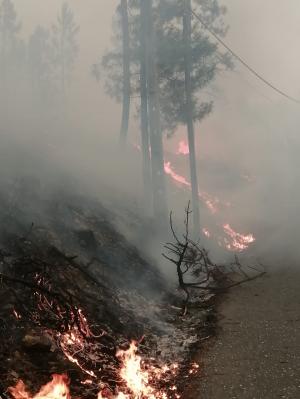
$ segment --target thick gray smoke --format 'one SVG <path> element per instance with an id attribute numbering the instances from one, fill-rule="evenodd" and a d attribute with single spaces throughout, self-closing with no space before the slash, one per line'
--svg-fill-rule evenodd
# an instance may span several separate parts
<path id="1" fill-rule="evenodd" d="M 121 205 L 139 209 L 142 196 L 140 155 L 133 149 L 121 155 L 117 147 L 121 113 L 120 108 L 105 95 L 101 78 L 98 85 L 91 75 L 91 67 L 110 45 L 111 22 L 117 1 L 72 0 L 70 4 L 80 31 L 78 35 L 79 52 L 70 81 L 66 87 L 66 100 L 39 101 L 32 93 L 32 82 L 26 69 L 31 60 L 20 48 L 17 65 L 23 64 L 24 69 L 3 70 L 1 94 L 1 174 L 3 178 L 30 175 L 46 180 L 49 187 L 58 181 L 74 179 L 77 188 L 88 191 L 112 207 Z M 203 93 L 203 97 L 215 100 L 214 112 L 201 124 L 196 126 L 199 182 L 203 189 L 225 202 L 231 202 L 230 224 L 243 233 L 253 232 L 257 239 L 255 248 L 258 252 L 279 251 L 297 254 L 299 190 L 297 186 L 299 163 L 298 159 L 300 110 L 299 106 L 278 95 L 236 63 L 234 71 L 220 74 L 214 85 Z M 244 2 L 227 0 L 228 13 L 226 19 L 230 27 L 226 42 L 266 78 L 291 95 L 300 98 L 300 57 L 298 49 L 300 3 L 296 0 L 290 0 L 287 4 L 277 0 Z M 14 0 L 18 19 L 23 24 L 18 38 L 26 43 L 38 24 L 48 30 L 56 20 L 62 1 Z M 181 129 L 171 140 L 165 142 L 168 156 L 178 173 L 188 175 L 187 160 L 182 157 L 177 161 L 175 157 L 179 142 L 185 138 L 185 130 Z M 189 196 L 188 191 L 174 189 L 170 183 L 169 192 L 170 207 L 180 214 Z M 138 123 L 132 114 L 129 140 L 133 144 L 139 139 Z M 201 219 L 209 222 L 208 211 L 203 209 Z"/>

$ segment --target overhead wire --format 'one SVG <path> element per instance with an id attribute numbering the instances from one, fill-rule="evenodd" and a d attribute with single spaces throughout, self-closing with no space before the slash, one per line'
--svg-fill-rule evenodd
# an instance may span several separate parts
<path id="1" fill-rule="evenodd" d="M 195 13 L 195 11 L 191 9 L 191 13 L 203 26 L 221 45 L 228 50 L 229 53 L 235 58 L 248 70 L 257 78 L 274 91 L 286 98 L 295 103 L 300 104 L 300 100 L 293 97 L 277 87 L 259 73 L 252 67 L 240 56 L 225 43 L 225 41 L 220 38 L 208 25 L 199 15 Z"/>

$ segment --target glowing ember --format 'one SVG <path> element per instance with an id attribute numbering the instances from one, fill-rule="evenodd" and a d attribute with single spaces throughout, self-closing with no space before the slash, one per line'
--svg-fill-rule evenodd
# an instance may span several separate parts
<path id="1" fill-rule="evenodd" d="M 16 319 L 19 320 L 22 318 L 20 314 L 14 309 L 13 310 L 13 314 Z"/>
<path id="2" fill-rule="evenodd" d="M 57 338 L 58 338 L 60 346 L 64 354 L 69 361 L 77 365 L 83 372 L 91 377 L 97 378 L 95 374 L 92 370 L 89 370 L 82 365 L 76 357 L 76 353 L 83 353 L 85 349 L 85 340 L 80 332 L 77 327 L 73 327 L 70 331 L 64 334 L 58 334 Z"/>
<path id="3" fill-rule="evenodd" d="M 52 381 L 45 385 L 40 390 L 36 395 L 32 395 L 27 392 L 25 385 L 23 381 L 19 381 L 15 387 L 8 390 L 14 399 L 70 399 L 70 393 L 68 385 L 70 381 L 66 375 L 53 375 Z"/>
<path id="4" fill-rule="evenodd" d="M 55 334 L 55 338 L 59 345 L 66 358 L 71 362 L 75 364 L 86 374 L 90 377 L 96 378 L 96 374 L 91 370 L 88 369 L 83 363 L 89 360 L 93 356 L 90 344 L 85 338 L 99 338 L 106 334 L 104 331 L 99 335 L 95 335 L 92 331 L 86 318 L 81 308 L 77 309 L 77 325 L 69 325 L 69 331 L 63 333 L 59 333 Z"/>
<path id="5" fill-rule="evenodd" d="M 203 228 L 202 231 L 204 235 L 208 238 L 212 237 L 211 236 L 210 232 L 207 230 L 209 229 Z"/>
<path id="6" fill-rule="evenodd" d="M 189 374 L 192 375 L 197 374 L 198 372 L 200 367 L 199 364 L 195 363 L 192 363 L 191 367 L 189 371 Z"/>
<path id="7" fill-rule="evenodd" d="M 186 141 L 183 141 L 183 140 L 179 142 L 178 150 L 177 150 L 176 154 L 179 155 L 189 155 L 189 148 L 188 143 L 184 142 Z"/>
<path id="8" fill-rule="evenodd" d="M 89 379 L 85 379 L 87 380 L 81 381 L 82 386 L 83 385 L 92 385 L 93 383 L 93 381 Z"/>
<path id="9" fill-rule="evenodd" d="M 214 197 L 214 198 L 209 195 L 208 193 L 199 191 L 198 196 L 199 194 L 199 198 L 203 200 L 207 207 L 210 211 L 212 214 L 216 214 L 218 210 L 218 205 L 220 204 L 220 200 L 218 198 Z"/>
<path id="10" fill-rule="evenodd" d="M 242 251 L 248 248 L 251 243 L 255 242 L 255 238 L 252 234 L 244 235 L 233 230 L 232 227 L 228 224 L 223 225 L 224 231 L 231 239 L 231 242 L 226 242 L 227 241 L 225 238 L 226 247 L 229 250 L 238 251 Z"/>

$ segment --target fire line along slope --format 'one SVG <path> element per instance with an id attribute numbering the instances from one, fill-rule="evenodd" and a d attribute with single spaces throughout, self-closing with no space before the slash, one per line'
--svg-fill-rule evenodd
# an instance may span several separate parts
<path id="1" fill-rule="evenodd" d="M 198 368 L 189 364 L 191 348 L 206 334 L 204 327 L 208 312 L 202 309 L 181 320 L 179 306 L 181 298 L 176 297 L 155 266 L 144 259 L 137 249 L 115 230 L 112 222 L 115 216 L 97 202 L 78 195 L 57 192 L 59 201 L 55 201 L 55 195 L 47 200 L 39 198 L 39 182 L 23 181 L 21 185 L 32 186 L 25 195 L 24 190 L 11 207 L 9 198 L 1 193 L 0 199 L 2 212 L 0 284 L 0 396 L 33 397 L 44 385 L 48 391 L 56 380 L 70 388 L 72 397 L 109 397 L 136 398 L 139 392 L 147 393 L 147 398 L 178 398 L 180 386 L 175 387 L 179 375 L 192 375 Z M 135 378 L 132 382 L 128 369 L 132 364 L 136 366 Z M 52 374 L 57 375 L 51 383 Z"/>

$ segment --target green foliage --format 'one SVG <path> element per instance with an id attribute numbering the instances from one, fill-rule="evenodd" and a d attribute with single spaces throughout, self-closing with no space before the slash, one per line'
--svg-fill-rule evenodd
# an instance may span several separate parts
<path id="1" fill-rule="evenodd" d="M 183 0 L 155 0 L 154 5 L 154 11 L 157 55 L 160 92 L 161 118 L 163 129 L 168 132 L 172 132 L 181 124 L 185 124 L 184 69 L 184 58 L 185 50 L 182 30 Z M 231 59 L 228 54 L 221 53 L 217 45 L 197 20 L 193 20 L 191 49 L 192 55 L 192 93 L 193 115 L 194 121 L 200 121 L 213 110 L 213 101 L 203 101 L 201 91 L 214 81 L 220 69 L 232 67 Z M 122 58 L 120 42 L 121 41 L 120 18 L 118 17 L 114 33 L 114 48 L 107 53 L 102 59 L 102 67 L 105 74 L 105 83 L 108 95 L 120 101 L 122 87 Z M 132 97 L 139 97 L 139 72 L 140 52 L 139 35 L 140 29 L 139 6 L 139 0 L 129 0 L 130 12 L 130 38 L 131 44 L 130 57 L 131 61 Z M 220 5 L 218 0 L 194 0 L 192 6 L 194 11 L 199 14 L 215 33 L 221 36 L 225 36 L 227 32 L 227 27 L 224 22 L 224 16 L 226 12 L 226 8 Z"/>

